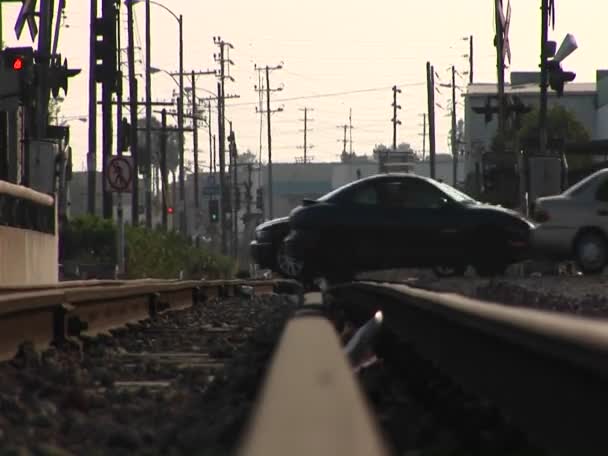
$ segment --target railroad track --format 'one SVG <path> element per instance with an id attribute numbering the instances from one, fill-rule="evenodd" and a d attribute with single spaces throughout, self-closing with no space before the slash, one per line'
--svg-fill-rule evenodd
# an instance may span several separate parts
<path id="1" fill-rule="evenodd" d="M 141 418 L 141 403 L 150 409 L 143 428 L 157 429 L 163 440 L 142 431 L 133 436 L 112 427 L 102 440 L 107 448 L 135 453 L 153 448 L 174 454 L 220 454 L 237 449 L 241 455 L 304 454 L 332 455 L 437 454 L 605 454 L 602 413 L 608 400 L 608 326 L 605 322 L 482 302 L 446 293 L 437 293 L 400 284 L 359 282 L 335 286 L 322 293 L 307 293 L 296 306 L 293 295 L 300 291 L 296 284 L 275 282 L 141 282 L 40 291 L 51 301 L 61 295 L 60 334 L 81 342 L 76 352 L 84 353 L 79 375 L 91 376 L 84 402 L 88 408 L 105 410 L 101 402 L 110 401 L 127 428 Z M 359 354 L 373 355 L 362 369 L 353 370 L 353 350 L 345 356 L 345 346 L 355 331 L 381 311 L 380 330 Z M 81 432 L 78 415 L 62 421 L 71 432 Z M 261 293 L 275 291 L 272 295 L 249 297 L 241 287 L 255 285 Z M 15 303 L 27 301 L 22 289 L 4 295 Z M 21 383 L 36 383 L 41 375 L 30 373 Z M 148 318 L 136 318 L 145 301 Z M 31 306 L 47 310 L 44 299 Z M 0 393 L 0 410 L 7 399 Z M 104 306 L 119 310 L 100 312 Z M 150 396 L 160 401 L 153 407 Z M 120 405 L 120 399 L 134 404 Z"/>

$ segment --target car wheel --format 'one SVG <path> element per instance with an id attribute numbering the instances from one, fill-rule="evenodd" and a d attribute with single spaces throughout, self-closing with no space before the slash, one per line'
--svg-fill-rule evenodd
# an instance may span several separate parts
<path id="1" fill-rule="evenodd" d="M 605 266 L 608 256 L 606 239 L 601 234 L 593 232 L 587 232 L 579 236 L 575 243 L 575 259 L 580 270 L 585 274 L 596 274 L 601 273 Z"/>
<path id="2" fill-rule="evenodd" d="M 280 273 L 288 277 L 297 279 L 302 277 L 303 272 L 304 268 L 304 264 L 298 261 L 286 253 L 284 244 L 281 241 L 277 254 L 276 262 Z"/>
<path id="3" fill-rule="evenodd" d="M 447 265 L 440 265 L 432 268 L 434 272 L 439 278 L 455 277 L 459 277 L 464 275 L 466 270 L 466 265 L 449 266 Z"/>

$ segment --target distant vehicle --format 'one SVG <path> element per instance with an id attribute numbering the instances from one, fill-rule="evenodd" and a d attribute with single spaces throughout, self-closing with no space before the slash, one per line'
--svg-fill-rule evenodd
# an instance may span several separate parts
<path id="1" fill-rule="evenodd" d="M 289 221 L 289 217 L 282 217 L 265 222 L 256 227 L 255 238 L 250 244 L 250 254 L 260 269 L 268 269 L 272 271 L 288 277 L 298 277 L 301 272 L 301 267 L 286 255 L 283 241 L 290 231 Z"/>
<path id="2" fill-rule="evenodd" d="M 275 257 L 284 263 L 278 268 L 294 277 L 307 279 L 326 277 L 334 281 L 349 280 L 358 272 L 409 267 L 432 268 L 440 275 L 462 275 L 468 265 L 473 265 L 481 276 L 491 276 L 503 273 L 508 265 L 527 257 L 532 224 L 515 212 L 499 207 L 482 204 L 446 184 L 413 174 L 382 174 L 358 180 L 337 189 L 316 200 L 305 200 L 302 205 L 291 212 L 290 217 L 260 225 L 257 230 L 257 239 L 252 244 L 252 254 L 256 260 L 263 261 L 261 251 L 266 251 L 265 258 Z M 274 244 L 278 239 L 285 236 L 285 229 L 291 230 L 283 242 Z M 276 250 L 272 250 L 271 245 L 277 245 Z"/>
<path id="3" fill-rule="evenodd" d="M 540 198 L 536 200 L 532 213 L 532 219 L 539 225 L 533 230 L 532 241 L 533 247 L 541 253 L 556 260 L 564 260 L 573 259 L 584 274 L 596 274 L 602 271 L 608 262 L 608 169 L 603 169 L 592 174 L 558 195 Z"/>

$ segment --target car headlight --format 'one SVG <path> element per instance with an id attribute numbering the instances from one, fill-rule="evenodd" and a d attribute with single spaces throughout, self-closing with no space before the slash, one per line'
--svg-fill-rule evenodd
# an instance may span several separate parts
<path id="1" fill-rule="evenodd" d="M 256 240 L 260 241 L 261 242 L 267 242 L 271 241 L 272 237 L 270 230 L 256 230 Z"/>

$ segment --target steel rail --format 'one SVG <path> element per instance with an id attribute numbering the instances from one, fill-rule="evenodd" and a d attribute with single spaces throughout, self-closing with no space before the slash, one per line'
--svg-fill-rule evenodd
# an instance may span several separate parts
<path id="1" fill-rule="evenodd" d="M 351 312 L 362 312 L 368 315 L 381 308 L 385 316 L 385 326 L 396 336 L 409 343 L 420 355 L 429 360 L 468 391 L 492 401 L 539 445 L 555 454 L 606 454 L 608 446 L 603 418 L 608 408 L 608 322 L 588 319 L 523 308 L 515 308 L 467 298 L 455 294 L 431 292 L 403 285 L 360 282 L 336 287 L 329 292 L 336 306 L 349 306 Z"/>
<path id="2" fill-rule="evenodd" d="M 73 283 L 27 287 L 6 287 L 0 290 L 0 361 L 12 358 L 24 342 L 32 342 L 37 349 L 46 348 L 52 343 L 83 335 L 93 335 L 149 318 L 161 313 L 184 309 L 213 298 L 236 295 L 243 286 L 252 287 L 255 294 L 264 294 L 275 285 L 275 281 L 181 281 L 145 279 L 130 281 L 80 281 Z"/>

